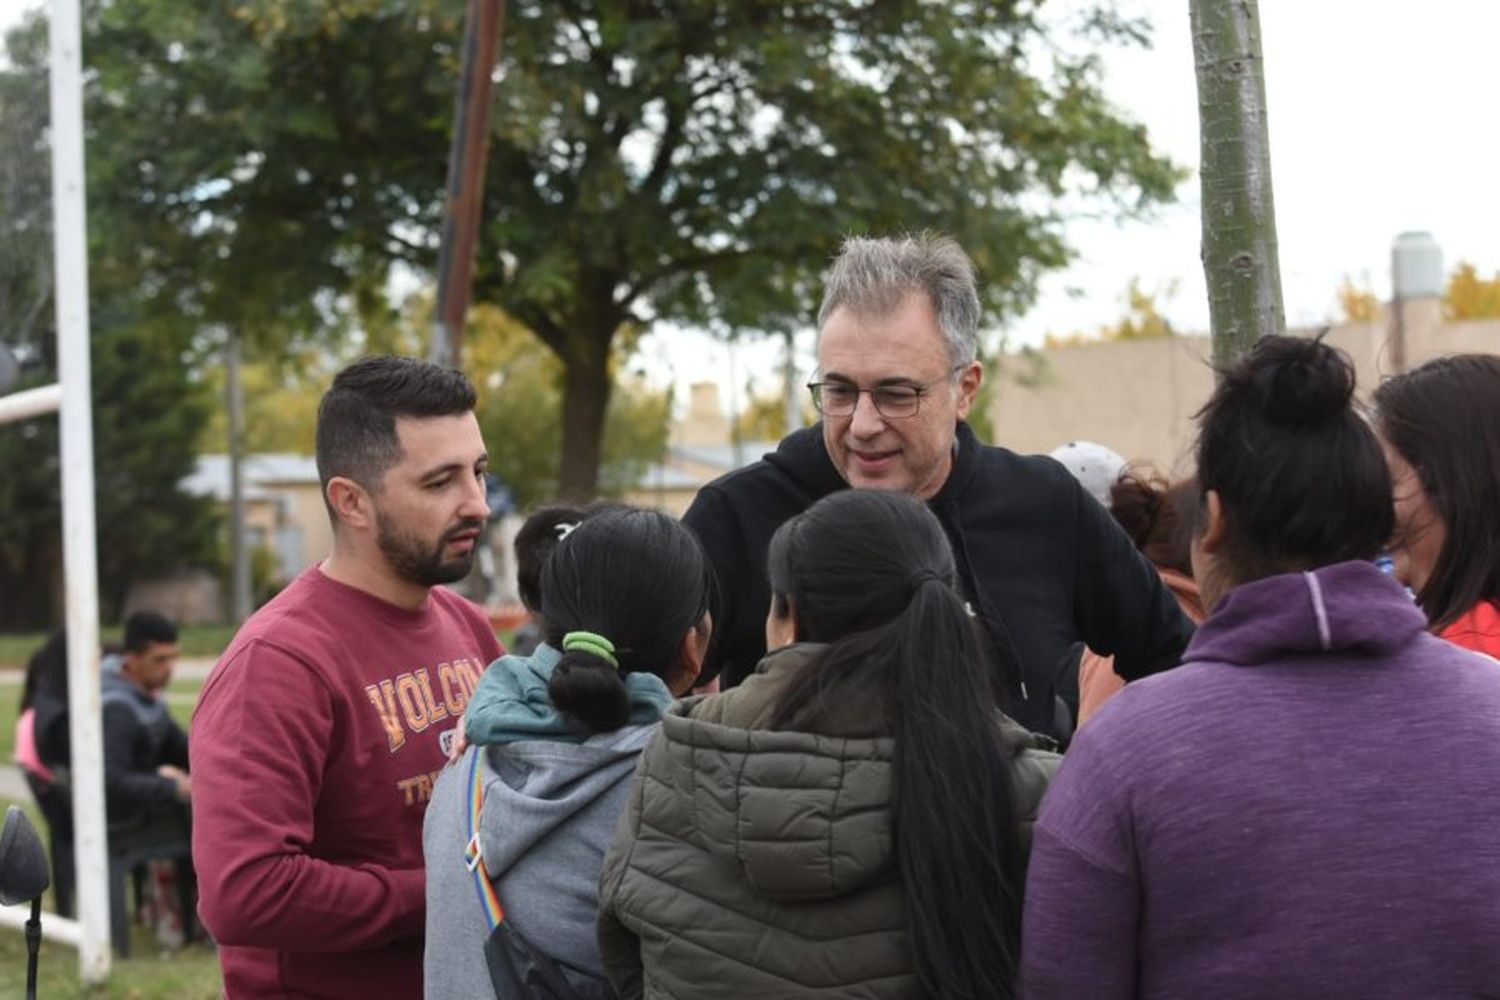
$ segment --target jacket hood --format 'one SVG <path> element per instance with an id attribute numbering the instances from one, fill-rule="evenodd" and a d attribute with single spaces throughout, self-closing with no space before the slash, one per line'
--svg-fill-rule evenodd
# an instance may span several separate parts
<path id="1" fill-rule="evenodd" d="M 828 455 L 824 444 L 822 422 L 797 430 L 783 438 L 775 450 L 764 456 L 764 461 L 780 470 L 813 496 L 819 496 L 847 488 L 847 482 L 841 477 Z"/>
<path id="2" fill-rule="evenodd" d="M 547 688 L 562 653 L 543 642 L 529 657 L 503 656 L 488 667 L 478 686 L 464 716 L 465 733 L 472 744 L 487 745 L 537 739 L 586 742 L 592 732 L 576 719 L 559 712 L 552 704 Z M 630 702 L 629 725 L 644 725 L 656 722 L 673 698 L 664 681 L 648 672 L 628 672 L 623 679 Z"/>
<path id="3" fill-rule="evenodd" d="M 470 749 L 481 755 L 477 766 L 486 792 L 479 827 L 480 847 L 491 877 L 497 879 L 534 847 L 543 842 L 633 774 L 640 753 L 657 727 L 645 724 L 593 736 L 580 743 L 534 740 Z"/>
<path id="4" fill-rule="evenodd" d="M 661 745 L 654 749 L 650 776 L 658 782 L 655 808 L 690 818 L 692 829 L 683 831 L 687 839 L 738 869 L 752 892 L 776 899 L 806 900 L 836 897 L 892 876 L 894 863 L 890 802 L 894 741 L 888 738 L 850 739 L 795 732 L 742 729 L 690 718 L 691 704 L 677 703 L 662 720 Z"/>
<path id="5" fill-rule="evenodd" d="M 1237 586 L 1224 597 L 1197 630 L 1184 655 L 1184 661 L 1205 661 L 1253 665 L 1296 654 L 1342 651 L 1387 654 L 1403 646 L 1426 629 L 1426 618 L 1398 582 L 1371 563 L 1351 560 L 1302 573 L 1280 574 Z"/>

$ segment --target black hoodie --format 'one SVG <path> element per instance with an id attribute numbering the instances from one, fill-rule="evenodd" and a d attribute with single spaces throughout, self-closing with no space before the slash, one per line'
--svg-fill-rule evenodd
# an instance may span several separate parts
<path id="1" fill-rule="evenodd" d="M 1057 461 L 980 444 L 967 423 L 958 423 L 953 467 L 941 490 L 928 501 L 953 546 L 962 590 L 989 637 L 1006 711 L 1032 730 L 1066 737 L 1054 704 L 1077 660 L 1079 642 L 1115 659 L 1115 670 L 1129 680 L 1175 666 L 1193 630 L 1168 589 L 1107 512 Z M 847 486 L 828 457 L 819 425 L 792 433 L 760 461 L 716 479 L 700 491 L 683 519 L 702 541 L 717 575 L 718 595 L 714 613 L 714 638 L 702 680 L 721 675 L 724 687 L 738 684 L 764 655 L 764 623 L 770 599 L 765 559 L 775 528 L 817 500 Z"/>

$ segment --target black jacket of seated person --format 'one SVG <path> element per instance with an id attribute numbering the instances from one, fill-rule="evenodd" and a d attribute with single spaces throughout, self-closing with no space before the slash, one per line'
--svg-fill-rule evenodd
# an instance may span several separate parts
<path id="1" fill-rule="evenodd" d="M 164 816 L 180 816 L 184 813 L 175 782 L 156 773 L 161 764 L 188 770 L 188 736 L 172 717 L 164 703 L 118 672 L 106 672 L 103 677 L 102 705 L 106 806 L 112 840 L 117 832 L 126 832 Z"/>

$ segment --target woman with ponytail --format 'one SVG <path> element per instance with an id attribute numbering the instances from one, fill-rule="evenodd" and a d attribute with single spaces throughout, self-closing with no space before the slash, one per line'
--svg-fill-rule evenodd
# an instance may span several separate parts
<path id="1" fill-rule="evenodd" d="M 1398 583 L 1371 562 L 1390 537 L 1395 516 L 1381 444 L 1353 401 L 1356 374 L 1347 356 L 1318 340 L 1269 335 L 1226 371 L 1200 415 L 1191 563 L 1207 612 L 1178 669 L 1126 685 L 1074 739 L 1037 824 L 1027 888 L 1022 985 L 1030 1000 L 1206 998 L 1304 1000 L 1495 996 L 1500 985 L 1500 853 L 1495 835 L 1500 826 L 1500 670 L 1490 661 L 1431 636 L 1424 616 Z"/>
<path id="2" fill-rule="evenodd" d="M 609 996 L 595 939 L 598 878 L 603 855 L 624 804 L 636 761 L 672 697 L 692 687 L 709 640 L 710 569 L 693 533 L 665 514 L 620 506 L 598 511 L 562 534 L 541 569 L 538 591 L 544 642 L 528 657 L 505 656 L 490 666 L 474 691 L 462 721 L 469 746 L 438 778 L 426 816 L 424 842 L 427 870 L 426 997 L 524 997 L 532 994 L 508 990 L 490 975 L 485 948 L 495 913 L 478 878 L 487 879 L 511 929 L 558 970 L 578 997 Z M 433 694 L 449 708 L 463 693 L 433 679 Z"/>
<path id="3" fill-rule="evenodd" d="M 981 643 L 954 584 L 955 561 L 939 522 L 922 503 L 902 494 L 850 489 L 825 498 L 781 526 L 770 543 L 768 564 L 773 603 L 766 623 L 768 654 L 754 674 L 728 693 L 681 702 L 670 711 L 640 764 L 641 776 L 601 879 L 600 944 L 610 978 L 621 997 L 778 998 L 810 996 L 954 1000 L 1014 997 L 1024 865 L 1031 819 L 1058 759 L 1035 737 L 998 714 Z"/>

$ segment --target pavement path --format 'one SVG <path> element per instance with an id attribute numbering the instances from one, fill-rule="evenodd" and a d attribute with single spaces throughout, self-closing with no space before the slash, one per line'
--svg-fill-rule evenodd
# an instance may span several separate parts
<path id="1" fill-rule="evenodd" d="M 20 769 L 7 760 L 0 763 L 0 798 L 22 803 L 30 801 L 31 795 Z M 205 680 L 217 660 L 206 658 L 184 658 L 179 661 L 174 674 L 177 679 Z M 10 684 L 19 685 L 23 679 L 23 671 L 16 669 L 0 670 L 0 685 Z M 197 694 L 189 692 L 169 692 L 167 697 L 174 704 L 191 703 L 196 700 Z"/>

